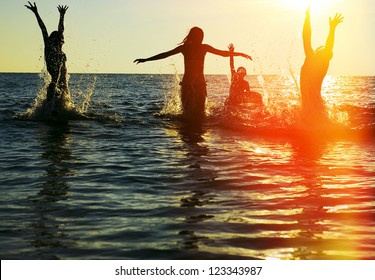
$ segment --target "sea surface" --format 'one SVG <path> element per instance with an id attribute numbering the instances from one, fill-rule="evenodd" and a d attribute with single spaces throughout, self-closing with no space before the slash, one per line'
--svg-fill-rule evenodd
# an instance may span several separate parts
<path id="1" fill-rule="evenodd" d="M 230 90 L 227 75 L 207 75 L 208 95 L 207 118 L 202 125 L 189 125 L 180 120 L 178 92 L 180 75 L 92 74 L 70 74 L 69 88 L 80 114 L 65 119 L 51 120 L 31 117 L 36 97 L 40 97 L 46 82 L 43 74 L 0 73 L 0 255 L 1 259 L 285 259 L 375 259 L 375 77 L 327 77 L 323 86 L 323 95 L 331 121 L 338 125 L 328 129 L 304 126 L 299 117 L 300 108 L 297 78 L 290 76 L 248 76 L 251 87 L 262 95 L 264 106 L 255 106 L 247 102 L 236 108 L 225 108 L 224 102 Z"/>

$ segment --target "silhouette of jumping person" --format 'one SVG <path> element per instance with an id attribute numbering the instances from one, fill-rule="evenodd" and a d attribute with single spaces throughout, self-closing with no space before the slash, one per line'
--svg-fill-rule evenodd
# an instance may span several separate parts
<path id="1" fill-rule="evenodd" d="M 188 120 L 199 121 L 203 119 L 205 114 L 205 103 L 207 94 L 206 83 L 204 76 L 204 66 L 205 54 L 210 53 L 224 57 L 233 56 L 241 56 L 250 59 L 252 58 L 248 55 L 243 53 L 226 51 L 227 50 L 219 50 L 207 44 L 203 44 L 204 31 L 198 27 L 193 27 L 178 47 L 166 52 L 164 52 L 148 58 L 138 59 L 134 60 L 135 63 L 142 63 L 166 58 L 170 56 L 182 53 L 184 57 L 184 74 L 181 84 L 181 91 L 182 113 L 184 118 Z"/>
<path id="2" fill-rule="evenodd" d="M 327 115 L 321 95 L 321 89 L 324 78 L 328 71 L 329 63 L 333 55 L 334 38 L 337 25 L 343 21 L 342 15 L 337 13 L 333 19 L 329 18 L 330 29 L 325 46 L 319 47 L 314 51 L 311 45 L 310 7 L 306 10 L 306 15 L 303 27 L 303 43 L 305 55 L 305 60 L 301 69 L 300 82 L 302 101 L 302 106 L 304 117 L 306 121 L 313 121 L 318 123 L 327 119 Z"/>
<path id="3" fill-rule="evenodd" d="M 64 17 L 67 10 L 69 6 L 62 6 L 60 5 L 57 7 L 60 14 L 58 29 L 57 31 L 53 31 L 49 36 L 47 30 L 47 29 L 40 16 L 38 12 L 37 7 L 34 1 L 33 5 L 28 1 L 29 5 L 25 5 L 25 7 L 31 10 L 35 15 L 42 32 L 44 43 L 44 55 L 48 73 L 51 75 L 51 81 L 48 87 L 47 92 L 47 101 L 52 100 L 54 96 L 61 98 L 65 94 L 69 94 L 67 82 L 67 74 L 66 61 L 67 59 L 65 53 L 61 50 L 64 43 Z"/>
<path id="4" fill-rule="evenodd" d="M 250 88 L 249 84 L 244 78 L 246 77 L 247 73 L 246 68 L 242 67 L 238 67 L 237 72 L 234 65 L 234 60 L 233 55 L 230 55 L 230 60 L 231 80 L 230 91 L 229 96 L 227 100 L 227 103 L 232 104 L 237 104 L 241 103 L 246 94 L 250 94 Z M 232 54 L 234 51 L 234 46 L 235 45 L 231 44 L 227 47 Z"/>

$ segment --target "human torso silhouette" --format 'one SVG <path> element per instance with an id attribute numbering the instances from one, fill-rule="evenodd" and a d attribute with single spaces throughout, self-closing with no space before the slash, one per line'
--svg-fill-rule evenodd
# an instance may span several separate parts
<path id="1" fill-rule="evenodd" d="M 329 63 L 332 57 L 332 52 L 323 47 L 321 47 L 311 54 L 306 56 L 304 63 L 301 69 L 301 76 L 300 80 L 302 99 L 302 106 L 307 110 L 321 111 L 320 110 L 324 109 L 324 104 L 323 100 L 321 96 L 321 90 L 323 81 L 327 73 L 329 67 Z"/>

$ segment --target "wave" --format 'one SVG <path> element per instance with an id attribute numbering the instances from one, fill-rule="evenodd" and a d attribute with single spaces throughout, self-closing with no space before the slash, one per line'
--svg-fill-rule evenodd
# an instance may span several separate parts
<path id="1" fill-rule="evenodd" d="M 375 124 L 374 119 L 375 113 L 374 108 L 368 108 L 341 106 L 327 107 L 324 113 L 306 117 L 298 103 L 288 103 L 284 101 L 283 106 L 270 102 L 266 105 L 257 103 L 244 103 L 233 106 L 228 106 L 216 103 L 215 105 L 208 106 L 206 113 L 206 118 L 200 123 L 191 123 L 189 127 L 193 132 L 195 124 L 195 130 L 200 130 L 202 126 L 209 127 L 216 127 L 239 132 L 249 135 L 254 135 L 272 137 L 310 138 L 333 139 L 372 139 L 375 134 Z M 169 100 L 166 98 L 165 105 L 161 111 L 155 115 L 173 121 L 184 122 L 179 105 L 174 108 L 172 104 L 179 104 L 177 101 Z M 167 97 L 177 99 L 178 95 L 168 92 Z"/>
<path id="2" fill-rule="evenodd" d="M 174 75 L 99 75 L 100 81 L 97 86 L 97 75 L 81 74 L 75 75 L 67 99 L 63 101 L 55 100 L 61 105 L 58 114 L 53 113 L 53 106 L 46 101 L 46 93 L 49 82 L 46 73 L 39 74 L 42 82 L 31 107 L 30 100 L 25 99 L 25 94 L 15 94 L 18 90 L 23 90 L 30 94 L 30 88 L 34 87 L 36 81 L 25 76 L 4 77 L 9 81 L 16 80 L 18 84 L 23 84 L 17 89 L 11 90 L 7 87 L 2 91 L 6 93 L 0 114 L 0 120 L 14 119 L 42 121 L 94 120 L 139 125 L 154 126 L 166 125 L 166 121 L 171 121 L 173 125 L 182 121 L 180 94 L 180 76 L 176 71 Z M 330 91 L 325 92 L 326 108 L 327 119 L 321 122 L 314 120 L 313 124 L 305 121 L 301 113 L 300 97 L 298 91 L 288 79 L 287 83 L 281 77 L 250 77 L 253 89 L 261 94 L 262 103 L 244 102 L 235 106 L 225 106 L 225 100 L 227 96 L 229 83 L 226 76 L 208 76 L 208 96 L 206 110 L 206 118 L 202 125 L 210 127 L 217 126 L 226 129 L 236 130 L 251 135 L 264 135 L 277 137 L 315 134 L 327 137 L 359 137 L 363 135 L 370 137 L 374 136 L 375 124 L 375 103 L 369 91 L 358 91 L 353 85 L 361 84 L 368 85 L 368 80 L 353 78 L 357 82 L 349 85 L 345 81 L 337 80 L 332 82 L 336 87 L 327 87 Z M 14 114 L 15 109 L 23 112 Z M 257 87 L 256 80 L 260 80 Z"/>
<path id="3" fill-rule="evenodd" d="M 96 112 L 90 109 L 93 103 L 91 99 L 96 86 L 96 75 L 89 82 L 85 81 L 87 88 L 83 90 L 79 87 L 73 91 L 69 89 L 62 90 L 56 89 L 56 94 L 53 95 L 52 99 L 48 99 L 47 96 L 48 88 L 50 81 L 49 75 L 44 70 L 39 76 L 44 82 L 42 86 L 38 91 L 32 106 L 28 108 L 23 112 L 14 114 L 12 118 L 18 120 L 25 120 L 51 122 L 63 122 L 71 120 L 86 120 L 109 121 L 120 122 L 120 117 L 115 113 L 103 112 L 107 106 L 106 105 L 94 103 L 100 112 Z M 8 112 L 7 116 L 10 116 L 12 112 Z"/>

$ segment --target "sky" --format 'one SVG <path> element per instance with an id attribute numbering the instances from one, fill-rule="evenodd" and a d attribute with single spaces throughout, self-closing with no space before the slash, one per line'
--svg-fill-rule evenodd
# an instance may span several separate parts
<path id="1" fill-rule="evenodd" d="M 280 74 L 291 72 L 299 73 L 304 58 L 301 32 L 307 6 L 311 1 L 312 43 L 314 48 L 324 44 L 329 30 L 329 17 L 340 11 L 344 17 L 344 22 L 337 27 L 333 57 L 328 74 L 333 75 L 375 75 L 375 33 L 373 29 L 375 25 L 375 1 L 371 0 L 202 0 L 61 0 L 37 0 L 36 5 L 49 33 L 57 29 L 59 17 L 57 5 L 69 5 L 65 18 L 65 44 L 63 49 L 68 58 L 67 65 L 69 73 L 151 73 L 155 74 L 183 72 L 183 59 L 181 54 L 162 60 L 149 62 L 137 65 L 132 62 L 137 58 L 145 58 L 175 48 L 183 39 L 191 27 L 199 25 L 205 32 L 204 42 L 216 48 L 226 50 L 229 43 L 233 43 L 237 51 L 247 53 L 253 57 L 253 62 L 240 57 L 235 59 L 235 65 L 247 67 L 248 74 Z M 0 4 L 0 72 L 41 72 L 44 66 L 42 34 L 33 13 L 24 7 L 27 1 L 13 0 L 2 0 Z M 229 58 L 207 54 L 205 68 L 205 74 L 229 74 Z"/>

